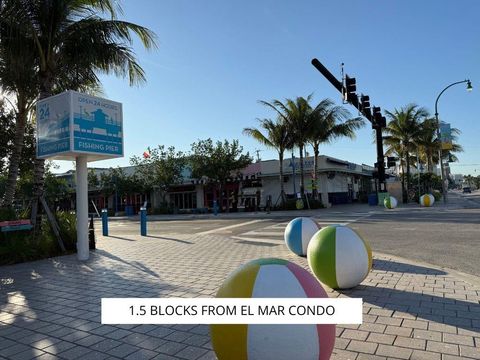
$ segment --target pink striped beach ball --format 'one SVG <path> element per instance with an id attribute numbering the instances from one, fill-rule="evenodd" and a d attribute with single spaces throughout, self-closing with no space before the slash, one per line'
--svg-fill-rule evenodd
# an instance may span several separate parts
<path id="1" fill-rule="evenodd" d="M 326 360 L 330 358 L 335 343 L 335 324 L 322 324 L 314 325 L 308 324 L 280 325 L 260 324 L 210 325 L 213 348 L 219 360 L 270 360 L 310 360 L 314 359 Z M 227 278 L 217 293 L 217 298 L 327 298 L 327 294 L 320 284 L 308 271 L 293 263 L 285 260 L 274 258 L 266 258 L 252 261 L 240 267 Z"/>

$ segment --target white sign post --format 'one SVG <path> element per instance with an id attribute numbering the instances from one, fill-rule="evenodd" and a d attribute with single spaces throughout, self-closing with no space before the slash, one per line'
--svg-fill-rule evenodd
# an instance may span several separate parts
<path id="1" fill-rule="evenodd" d="M 122 104 L 117 102 L 72 91 L 68 91 L 42 100 L 37 103 L 37 158 L 76 161 L 76 203 L 77 225 L 77 256 L 79 260 L 88 260 L 89 256 L 88 229 L 88 181 L 87 162 L 122 157 L 124 153 L 123 142 L 123 121 Z"/>

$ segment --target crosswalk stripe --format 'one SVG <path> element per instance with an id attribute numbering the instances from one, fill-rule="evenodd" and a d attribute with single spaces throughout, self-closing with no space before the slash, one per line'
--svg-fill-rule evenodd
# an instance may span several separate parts
<path id="1" fill-rule="evenodd" d="M 217 228 L 202 232 L 197 233 L 197 235 L 202 235 L 219 232 L 223 232 L 230 229 L 244 226 L 260 222 L 268 221 L 264 219 L 260 219 L 258 220 L 254 220 L 240 223 L 223 227 Z"/>

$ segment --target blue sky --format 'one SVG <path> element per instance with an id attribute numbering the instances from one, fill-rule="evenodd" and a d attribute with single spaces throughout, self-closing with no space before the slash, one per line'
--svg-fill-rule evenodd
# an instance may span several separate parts
<path id="1" fill-rule="evenodd" d="M 242 135 L 242 128 L 256 126 L 256 118 L 275 117 L 272 112 L 258 104 L 258 100 L 286 99 L 313 93 L 315 102 L 327 97 L 341 103 L 340 95 L 310 63 L 315 56 L 340 79 L 340 64 L 344 61 L 346 73 L 356 77 L 358 91 L 370 95 L 372 104 L 390 110 L 413 102 L 426 107 L 433 113 L 435 98 L 446 85 L 467 78 L 472 80 L 474 91 L 468 94 L 462 84 L 447 90 L 439 102 L 440 118 L 463 131 L 459 139 L 466 152 L 459 154 L 460 163 L 452 166 L 453 172 L 480 175 L 480 123 L 476 108 L 480 101 L 480 23 L 477 18 L 480 11 L 480 2 L 473 0 L 444 1 L 422 0 L 387 1 L 383 0 L 305 1 L 244 0 L 240 1 L 210 0 L 123 0 L 124 19 L 146 26 L 158 34 L 158 50 L 146 52 L 136 42 L 135 47 L 139 61 L 146 71 L 148 82 L 145 86 L 130 88 L 126 80 L 102 76 L 106 97 L 124 103 L 125 158 L 91 163 L 90 166 L 106 167 L 128 165 L 131 155 L 141 155 L 147 146 L 173 145 L 179 150 L 188 151 L 192 142 L 210 137 L 214 139 L 239 139 L 245 150 L 252 154 L 258 148 L 262 159 L 276 158 L 276 153 L 267 150 L 253 140 Z M 376 155 L 369 125 L 359 131 L 356 140 L 341 140 L 321 147 L 321 153 L 359 163 L 374 164 Z M 71 168 L 71 162 L 59 162 L 62 171 Z M 353 106 L 345 105 L 355 114 Z"/>

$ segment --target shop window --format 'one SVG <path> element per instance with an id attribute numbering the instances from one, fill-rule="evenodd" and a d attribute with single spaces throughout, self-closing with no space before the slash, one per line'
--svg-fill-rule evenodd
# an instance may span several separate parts
<path id="1" fill-rule="evenodd" d="M 188 192 L 182 193 L 184 192 L 180 193 L 174 193 L 170 195 L 174 205 L 177 209 L 193 209 L 197 207 L 196 194 L 196 192 Z"/>

